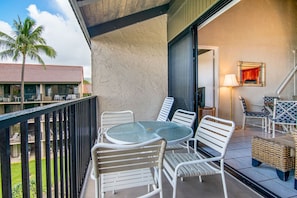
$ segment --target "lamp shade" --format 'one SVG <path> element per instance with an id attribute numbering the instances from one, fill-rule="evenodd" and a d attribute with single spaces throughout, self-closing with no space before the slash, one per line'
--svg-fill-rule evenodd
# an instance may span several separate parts
<path id="1" fill-rule="evenodd" d="M 239 86 L 239 84 L 236 78 L 236 75 L 234 74 L 226 74 L 224 80 L 223 86 L 232 87 Z"/>

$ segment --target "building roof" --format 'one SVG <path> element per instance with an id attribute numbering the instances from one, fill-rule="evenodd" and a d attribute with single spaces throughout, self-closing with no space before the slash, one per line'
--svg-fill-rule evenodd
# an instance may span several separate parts
<path id="1" fill-rule="evenodd" d="M 46 66 L 34 64 L 26 64 L 25 67 L 24 79 L 25 83 L 81 83 L 83 80 L 83 66 L 72 66 L 50 65 L 46 65 Z M 21 83 L 21 70 L 22 64 L 0 63 L 0 83 Z"/>

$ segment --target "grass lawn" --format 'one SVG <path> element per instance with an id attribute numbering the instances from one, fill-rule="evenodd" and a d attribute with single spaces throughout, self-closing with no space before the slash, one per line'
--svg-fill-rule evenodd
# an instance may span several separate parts
<path id="1" fill-rule="evenodd" d="M 11 164 L 12 188 L 13 189 L 19 184 L 21 184 L 22 179 L 21 162 L 16 162 L 18 163 L 13 163 Z M 30 180 L 36 180 L 35 159 L 29 162 L 29 164 Z M 46 187 L 46 176 L 45 178 L 46 172 L 46 160 L 44 159 L 42 159 L 42 186 L 45 191 Z M 53 173 L 54 175 L 53 166 L 53 160 L 51 160 L 51 167 L 52 183 L 53 181 Z M 0 188 L 0 197 L 2 197 L 2 188 Z M 58 172 L 60 172 L 59 169 L 59 161 L 58 164 Z M 0 186 L 1 184 L 2 186 L 2 181 L 0 180 Z M 0 172 L 0 179 L 1 179 L 2 178 Z"/>

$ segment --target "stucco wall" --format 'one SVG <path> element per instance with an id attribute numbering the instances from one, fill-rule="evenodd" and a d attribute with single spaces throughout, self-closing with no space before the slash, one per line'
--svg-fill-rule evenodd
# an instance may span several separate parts
<path id="1" fill-rule="evenodd" d="M 294 55 L 291 51 L 297 48 L 297 22 L 296 24 L 297 16 L 297 0 L 287 0 L 283 1 L 275 0 L 242 0 L 229 10 L 200 30 L 198 34 L 199 40 L 199 45 L 204 45 L 219 46 L 220 85 L 222 86 L 225 74 L 232 73 L 238 74 L 237 61 L 266 62 L 266 87 L 237 87 L 233 89 L 233 119 L 241 126 L 242 112 L 238 98 L 239 94 L 244 97 L 252 104 L 262 105 L 263 101 L 262 97 L 265 95 L 276 95 L 276 91 L 285 77 L 294 66 Z M 221 86 L 220 92 L 219 117 L 230 118 L 230 94 L 229 89 Z M 293 86 L 293 80 L 291 80 L 280 96 L 285 99 L 291 99 L 294 93 Z M 258 106 L 253 106 L 255 110 Z"/>
<path id="2" fill-rule="evenodd" d="M 124 110 L 129 109 L 134 112 L 136 120 L 147 120 L 156 119 L 160 108 L 164 99 L 167 95 L 167 78 L 167 67 L 168 63 L 167 58 L 167 16 L 164 15 L 130 26 L 93 38 L 91 42 L 92 52 L 92 83 L 93 95 L 99 96 L 99 115 L 104 111 Z"/>

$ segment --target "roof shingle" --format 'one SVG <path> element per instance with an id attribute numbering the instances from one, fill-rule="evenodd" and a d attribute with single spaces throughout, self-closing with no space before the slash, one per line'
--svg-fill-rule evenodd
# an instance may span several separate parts
<path id="1" fill-rule="evenodd" d="M 51 65 L 46 65 L 46 66 L 34 64 L 26 64 L 25 67 L 24 79 L 25 83 L 58 83 L 83 82 L 83 66 L 73 66 Z M 0 63 L 0 83 L 21 83 L 21 64 Z"/>

